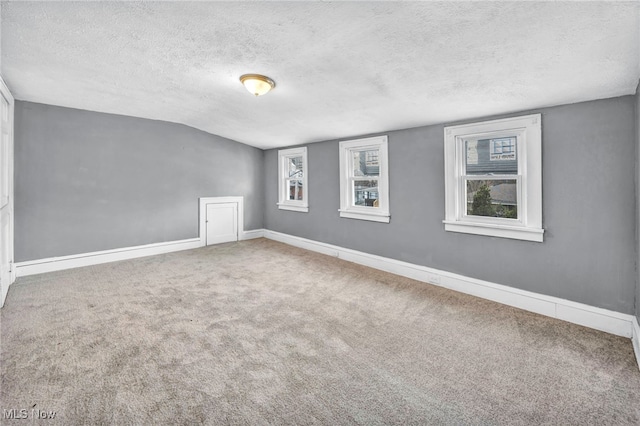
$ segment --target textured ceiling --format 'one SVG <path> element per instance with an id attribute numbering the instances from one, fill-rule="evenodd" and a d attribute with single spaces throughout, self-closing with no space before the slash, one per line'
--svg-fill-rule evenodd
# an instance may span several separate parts
<path id="1" fill-rule="evenodd" d="M 187 2 L 1 2 L 1 72 L 16 99 L 181 123 L 261 148 L 276 147 L 485 116 L 494 114 L 634 93 L 640 74 L 640 2 L 566 2 L 471 2 L 290 2 L 233 3 Z M 276 90 L 256 99 L 237 80 L 244 73 L 263 73 L 277 81 Z"/>

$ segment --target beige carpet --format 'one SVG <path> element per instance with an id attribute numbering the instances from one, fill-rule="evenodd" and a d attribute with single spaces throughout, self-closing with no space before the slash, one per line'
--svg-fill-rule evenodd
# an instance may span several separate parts
<path id="1" fill-rule="evenodd" d="M 263 239 L 259 239 L 170 254 L 23 278 L 12 286 L 1 314 L 1 371 L 0 410 L 25 410 L 28 420 L 1 420 L 3 424 L 44 424 L 32 417 L 32 410 L 56 411 L 55 424 L 364 424 L 467 424 L 472 425 L 513 424 L 640 424 L 640 376 L 630 340 L 559 321 Z"/>

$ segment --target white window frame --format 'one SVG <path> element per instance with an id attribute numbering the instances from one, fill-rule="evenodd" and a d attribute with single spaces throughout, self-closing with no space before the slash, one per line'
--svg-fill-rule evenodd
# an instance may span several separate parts
<path id="1" fill-rule="evenodd" d="M 339 211 L 340 217 L 379 222 L 390 223 L 389 200 L 388 161 L 388 139 L 386 135 L 339 142 L 340 174 L 340 207 Z M 355 206 L 353 184 L 354 180 L 366 180 L 368 177 L 355 176 L 353 164 L 353 151 L 378 150 L 379 174 L 377 178 L 378 186 L 378 206 Z"/>
<path id="2" fill-rule="evenodd" d="M 446 231 L 483 235 L 539 242 L 543 242 L 542 213 L 542 158 L 541 113 L 531 115 L 445 127 L 444 132 L 445 178 L 445 217 L 443 221 Z M 517 137 L 516 145 L 518 168 L 518 175 L 493 175 L 491 179 L 515 179 L 518 189 L 518 219 L 498 218 L 466 215 L 466 180 L 476 178 L 465 176 L 465 150 L 464 141 L 503 137 L 513 135 Z M 477 177 L 485 179 L 486 175 Z"/>
<path id="3" fill-rule="evenodd" d="M 297 147 L 278 151 L 278 177 L 279 199 L 277 204 L 279 209 L 301 212 L 309 212 L 308 198 L 309 194 L 308 187 L 308 172 L 307 147 Z M 302 166 L 303 174 L 302 181 L 303 195 L 302 200 L 290 200 L 288 196 L 289 192 L 288 181 L 290 177 L 288 168 L 289 158 L 302 157 Z"/>

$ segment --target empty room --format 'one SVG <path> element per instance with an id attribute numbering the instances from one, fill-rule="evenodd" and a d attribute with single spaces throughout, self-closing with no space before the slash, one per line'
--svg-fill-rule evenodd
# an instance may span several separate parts
<path id="1" fill-rule="evenodd" d="M 233 425 L 384 425 L 640 425 L 640 2 L 205 2 L 166 1 L 24 2 L 0 1 L 0 424 L 121 425 L 182 424 Z"/>

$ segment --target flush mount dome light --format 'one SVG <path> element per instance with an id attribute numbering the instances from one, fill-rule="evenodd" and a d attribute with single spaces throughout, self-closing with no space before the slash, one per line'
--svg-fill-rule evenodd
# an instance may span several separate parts
<path id="1" fill-rule="evenodd" d="M 245 86 L 248 91 L 256 96 L 264 95 L 265 94 L 275 87 L 275 82 L 270 78 L 262 75 L 256 74 L 245 74 L 240 77 L 241 83 Z"/>

